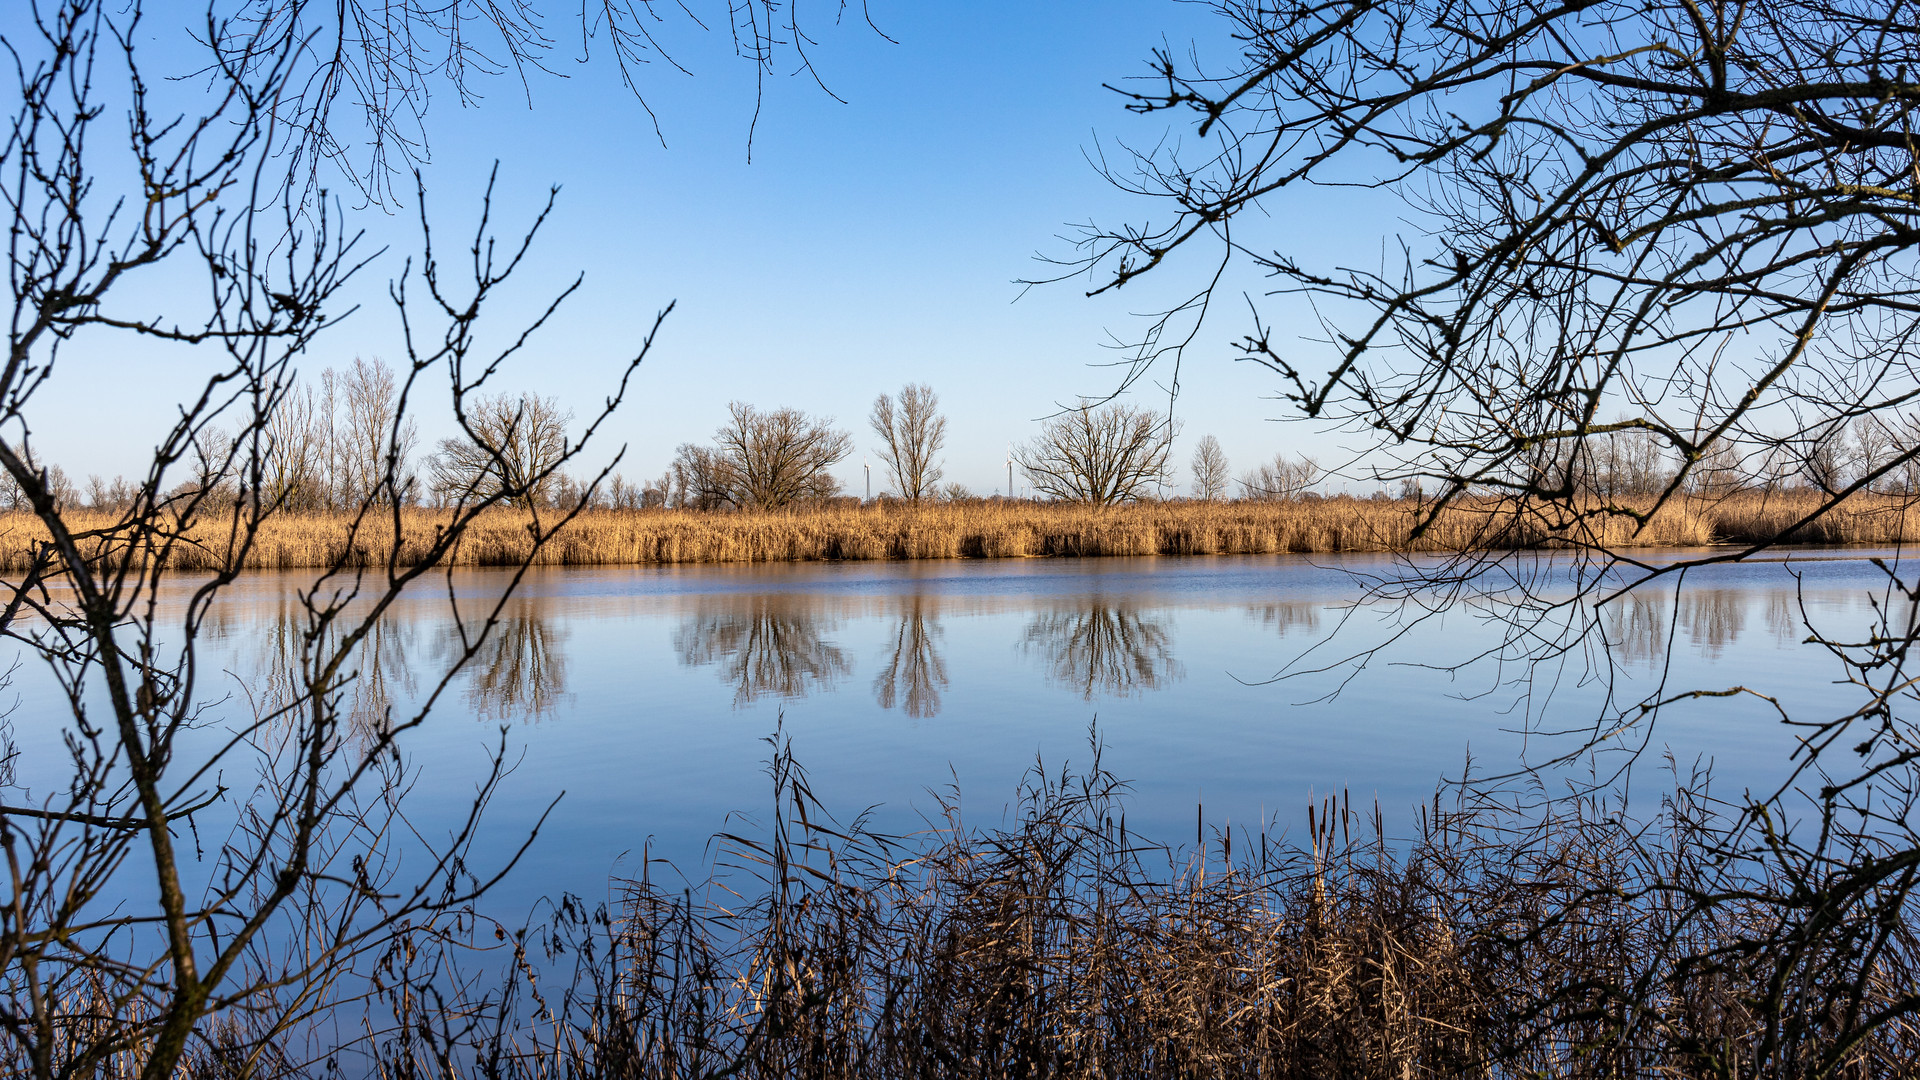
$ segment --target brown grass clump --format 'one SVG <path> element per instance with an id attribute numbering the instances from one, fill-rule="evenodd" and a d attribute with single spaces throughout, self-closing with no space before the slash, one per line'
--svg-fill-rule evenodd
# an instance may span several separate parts
<path id="1" fill-rule="evenodd" d="M 925 505 L 826 506 L 775 512 L 710 513 L 680 510 L 592 511 L 571 522 L 532 559 L 535 565 L 573 566 L 850 560 L 1427 551 L 1448 552 L 1487 547 L 1584 545 L 1666 547 L 1783 540 L 1819 544 L 1892 544 L 1920 537 L 1920 511 L 1910 499 L 1860 495 L 1797 530 L 1792 528 L 1821 504 L 1812 494 L 1745 493 L 1717 500 L 1685 499 L 1665 505 L 1644 526 L 1622 514 L 1590 516 L 1571 524 L 1505 502 L 1468 500 L 1443 513 L 1418 540 L 1409 537 L 1421 509 L 1415 502 L 1341 497 L 1276 502 L 1150 503 L 1111 508 L 1056 504 L 974 501 Z M 344 553 L 353 564 L 381 564 L 396 552 L 392 518 L 375 514 L 350 537 L 345 515 L 284 514 L 268 519 L 255 546 L 238 559 L 243 570 L 323 567 Z M 483 516 L 453 555 L 456 566 L 517 565 L 532 552 L 526 513 L 503 510 Z M 199 522 L 173 557 L 176 570 L 212 570 L 235 561 L 219 522 Z M 0 568 L 17 571 L 28 566 L 46 533 L 29 513 L 0 514 Z M 422 508 L 402 512 L 397 561 L 410 564 L 445 514 Z M 73 512 L 68 516 L 80 530 L 113 526 L 113 515 Z"/>

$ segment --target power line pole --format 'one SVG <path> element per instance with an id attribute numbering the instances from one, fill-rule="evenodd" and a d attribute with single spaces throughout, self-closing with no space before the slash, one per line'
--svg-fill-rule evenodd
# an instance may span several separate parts
<path id="1" fill-rule="evenodd" d="M 866 501 L 870 503 L 872 499 L 871 486 L 871 477 L 870 466 L 867 458 L 863 456 L 863 469 L 866 479 Z"/>
<path id="2" fill-rule="evenodd" d="M 1008 475 L 1007 497 L 1010 501 L 1014 498 L 1013 471 L 1013 461 L 1011 444 L 1009 444 L 1007 461 Z"/>

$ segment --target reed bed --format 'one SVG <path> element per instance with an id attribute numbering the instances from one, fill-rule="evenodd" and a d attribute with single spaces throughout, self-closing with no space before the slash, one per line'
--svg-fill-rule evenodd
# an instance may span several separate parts
<path id="1" fill-rule="evenodd" d="M 1534 814 L 1488 794 L 1422 815 L 1412 841 L 1391 842 L 1380 816 L 1332 799 L 1311 810 L 1302 842 L 1199 825 L 1192 846 L 1166 847 L 1129 834 L 1111 777 L 1034 772 L 999 827 L 970 827 L 953 798 L 920 837 L 885 837 L 830 822 L 790 759 L 774 761 L 779 814 L 765 834 L 722 837 L 732 877 L 689 890 L 646 879 L 626 883 L 610 908 L 563 900 L 555 923 L 512 944 L 517 979 L 485 1000 L 498 1006 L 485 1030 L 462 1035 L 416 993 L 396 995 L 395 1036 L 373 1050 L 381 1075 L 550 1078 L 1307 1077 L 1884 1077 L 1920 1075 L 1920 1034 L 1905 1017 L 1920 970 L 1915 905 L 1904 896 L 1879 909 L 1887 930 L 1865 951 L 1819 914 L 1795 910 L 1792 874 L 1703 858 L 1725 826 L 1708 803 L 1683 790 L 1651 821 L 1635 821 L 1616 804 L 1590 799 Z M 578 957 L 575 981 L 564 993 L 532 975 L 542 946 L 546 961 Z M 1803 921 L 1827 927 L 1789 950 L 1777 943 Z"/>
<path id="2" fill-rule="evenodd" d="M 1920 503 L 1896 496 L 1858 496 L 1804 525 L 1820 501 L 1804 493 L 1744 493 L 1724 498 L 1674 500 L 1643 524 L 1628 516 L 1589 513 L 1569 521 L 1564 511 L 1469 499 L 1441 515 L 1420 538 L 1410 536 L 1422 508 L 1412 501 L 1340 497 L 1274 502 L 1167 502 L 1108 508 L 1022 502 L 974 501 L 925 505 L 826 506 L 774 512 L 711 513 L 682 510 L 590 511 L 570 522 L 531 559 L 535 565 L 564 566 L 1031 557 L 1455 551 L 1536 546 L 1687 547 L 1726 543 L 1894 544 L 1920 537 Z M 350 536 L 346 516 L 287 513 L 270 518 L 240 562 L 244 570 L 382 564 L 396 551 L 391 515 L 374 515 Z M 528 513 L 504 510 L 483 516 L 449 561 L 466 566 L 516 566 L 531 554 Z M 234 561 L 221 521 L 197 522 L 171 557 L 176 570 L 211 570 Z M 46 534 L 31 514 L 0 514 L 0 569 L 18 571 L 29 565 Z M 399 563 L 409 564 L 445 516 L 430 508 L 403 510 L 397 542 Z M 68 519 L 79 529 L 107 529 L 117 520 L 112 514 L 72 512 Z"/>
<path id="3" fill-rule="evenodd" d="M 831 818 L 783 743 L 770 762 L 776 811 L 759 826 L 737 816 L 704 882 L 669 881 L 642 852 L 639 879 L 617 882 L 605 905 L 558 896 L 548 919 L 516 930 L 481 919 L 466 942 L 403 933 L 336 1019 L 302 1030 L 267 1021 L 279 1008 L 240 1009 L 208 1022 L 178 1078 L 369 1076 L 398 1080 L 571 1080 L 1001 1078 L 1562 1078 L 1881 1078 L 1919 1075 L 1920 906 L 1907 886 L 1834 898 L 1815 867 L 1718 857 L 1730 820 L 1693 777 L 1646 819 L 1603 797 L 1540 804 L 1527 793 L 1482 789 L 1420 812 L 1411 839 L 1391 840 L 1382 814 L 1334 797 L 1311 807 L 1300 839 L 1197 821 L 1191 842 L 1171 846 L 1128 832 L 1123 787 L 1095 763 L 1085 774 L 1035 768 L 993 826 L 973 825 L 950 791 L 919 834 L 890 836 Z M 113 1051 L 74 1074 L 131 1079 L 140 1072 L 142 1049 L 112 1039 L 126 1002 L 69 1010 L 75 1046 Z"/>

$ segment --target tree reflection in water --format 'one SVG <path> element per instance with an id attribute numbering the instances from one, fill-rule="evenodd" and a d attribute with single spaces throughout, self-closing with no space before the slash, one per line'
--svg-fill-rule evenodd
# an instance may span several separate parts
<path id="1" fill-rule="evenodd" d="M 907 716 L 919 719 L 932 718 L 940 712 L 940 693 L 948 684 L 945 662 L 936 645 L 941 634 L 935 601 L 917 593 L 903 600 L 889 662 L 874 679 L 873 689 L 880 708 L 891 709 L 903 705 Z"/>
<path id="2" fill-rule="evenodd" d="M 1666 592 L 1650 592 L 1644 593 L 1628 593 L 1606 604 L 1603 609 L 1606 626 L 1604 641 L 1616 657 L 1627 662 L 1651 665 L 1665 657 L 1668 643 L 1668 613 Z"/>
<path id="3" fill-rule="evenodd" d="M 468 667 L 467 700 L 477 716 L 484 719 L 538 721 L 553 714 L 573 697 L 567 690 L 565 646 L 567 629 L 546 616 L 543 598 L 533 595 L 518 595 L 501 612 L 482 649 Z M 455 656 L 460 644 L 451 626 L 444 631 L 443 646 Z"/>
<path id="4" fill-rule="evenodd" d="M 1718 659 L 1727 647 L 1735 643 L 1745 628 L 1747 601 L 1750 594 L 1736 589 L 1695 587 L 1683 591 L 1680 615 L 1681 625 L 1687 630 L 1692 644 L 1708 658 Z"/>
<path id="5" fill-rule="evenodd" d="M 484 645 L 464 669 L 466 699 L 477 718 L 489 720 L 541 720 L 556 713 L 573 698 L 567 689 L 566 628 L 551 619 L 540 596 L 522 594 L 501 612 Z M 350 733 L 362 738 L 382 732 L 396 709 L 405 710 L 420 691 L 414 676 L 418 650 L 425 647 L 439 663 L 462 650 L 461 634 L 444 607 L 414 606 L 397 608 L 375 623 L 354 654 L 351 678 L 344 687 L 351 699 L 343 710 Z M 232 669 L 252 707 L 263 714 L 279 706 L 293 670 L 302 660 L 307 630 L 304 611 L 290 594 L 270 608 L 221 613 L 210 625 L 211 635 L 234 642 Z M 469 621 L 467 635 L 478 634 L 481 624 Z"/>
<path id="6" fill-rule="evenodd" d="M 1684 631 L 1693 647 L 1706 658 L 1717 659 L 1744 633 L 1752 592 L 1737 589 L 1688 587 L 1680 592 L 1672 629 Z M 1607 641 L 1622 659 L 1652 666 L 1665 661 L 1670 640 L 1668 602 L 1672 593 L 1663 591 L 1644 593 L 1630 593 L 1606 605 Z"/>
<path id="7" fill-rule="evenodd" d="M 1184 677 L 1182 666 L 1173 658 L 1169 628 L 1131 604 L 1094 597 L 1075 609 L 1059 608 L 1036 617 L 1027 627 L 1020 645 L 1023 652 L 1041 654 L 1053 683 L 1074 689 L 1089 701 L 1102 692 L 1119 697 L 1157 688 Z"/>
<path id="8" fill-rule="evenodd" d="M 1318 632 L 1323 604 L 1293 601 L 1278 601 L 1252 605 L 1247 608 L 1247 617 L 1260 621 L 1263 626 L 1274 630 L 1283 637 L 1296 630 Z"/>
<path id="9" fill-rule="evenodd" d="M 805 600 L 776 595 L 703 600 L 703 608 L 686 620 L 674 634 L 673 643 L 682 663 L 689 666 L 718 665 L 720 679 L 734 685 L 734 707 L 740 708 L 768 694 L 792 699 L 806 696 L 815 685 L 831 690 L 837 678 L 852 671 L 847 652 L 823 638 L 823 632 L 835 628 L 809 609 Z"/>
<path id="10" fill-rule="evenodd" d="M 293 683 L 293 672 L 302 661 L 306 642 L 306 614 L 292 595 L 281 595 L 270 611 L 218 608 L 205 624 L 207 637 L 233 642 L 234 651 L 228 670 L 257 715 L 265 715 L 283 707 Z M 350 697 L 343 711 L 348 733 L 359 740 L 384 732 L 397 702 L 403 704 L 418 691 L 407 653 L 416 645 L 418 626 L 400 617 L 386 617 L 375 623 L 357 648 L 345 691 Z"/>
<path id="11" fill-rule="evenodd" d="M 1765 616 L 1768 627 L 1779 646 L 1786 646 L 1800 639 L 1803 633 L 1804 623 L 1797 596 L 1794 592 L 1783 589 L 1769 590 L 1767 595 Z"/>

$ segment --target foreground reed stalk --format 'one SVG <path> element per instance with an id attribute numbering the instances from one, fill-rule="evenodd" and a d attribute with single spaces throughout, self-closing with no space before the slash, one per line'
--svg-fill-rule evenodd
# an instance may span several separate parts
<path id="1" fill-rule="evenodd" d="M 1463 501 L 1444 510 L 1417 538 L 1412 534 L 1426 507 L 1415 501 L 1341 497 L 1237 503 L 1179 502 L 1100 508 L 1069 504 L 977 501 L 924 505 L 816 506 L 786 511 L 719 513 L 679 510 L 591 511 L 582 513 L 535 551 L 525 512 L 492 511 L 473 524 L 452 556 L 454 566 L 566 566 L 968 558 L 1374 552 L 1451 552 L 1520 547 L 1691 547 L 1722 543 L 1896 544 L 1920 538 L 1920 506 L 1901 496 L 1859 495 L 1803 525 L 1822 498 L 1812 494 L 1751 492 L 1720 498 L 1670 501 L 1643 527 L 1629 516 L 1594 513 L 1576 520 L 1550 519 L 1504 500 Z M 236 556 L 211 520 L 168 555 L 174 570 L 272 569 L 382 565 L 395 553 L 394 525 L 386 517 L 354 523 L 344 515 L 284 513 L 270 519 L 247 551 Z M 31 514 L 0 514 L 0 569 L 18 571 L 29 567 L 44 536 Z M 399 514 L 398 563 L 406 565 L 430 548 L 447 512 L 418 507 Z M 69 512 L 77 527 L 107 529 L 118 519 L 110 513 Z"/>
<path id="2" fill-rule="evenodd" d="M 552 924 L 511 940 L 513 978 L 455 1004 L 422 993 L 444 956 L 394 968 L 394 1033 L 372 1049 L 383 1076 L 563 1077 L 1719 1077 L 1887 1077 L 1920 1075 L 1920 1031 L 1867 1022 L 1920 980 L 1916 911 L 1908 900 L 1874 949 L 1854 951 L 1845 932 L 1799 906 L 1808 882 L 1778 862 L 1704 859 L 1726 826 L 1695 776 L 1641 821 L 1607 800 L 1584 800 L 1530 812 L 1516 795 L 1480 794 L 1423 812 L 1411 841 L 1390 840 L 1382 818 L 1336 798 L 1310 810 L 1303 840 L 1203 827 L 1192 846 L 1168 847 L 1128 834 L 1118 784 L 1103 771 L 1031 773 L 1003 827 L 970 828 L 952 797 L 921 836 L 889 837 L 827 818 L 784 745 L 771 763 L 778 809 L 765 832 L 723 835 L 718 877 L 690 890 L 643 877 L 624 884 L 610 909 L 564 899 Z M 575 980 L 563 991 L 535 973 L 571 962 Z M 1809 983 L 1810 995 L 1770 1000 L 1769 986 Z M 1857 997 L 1820 999 L 1815 982 L 1854 988 Z"/>

